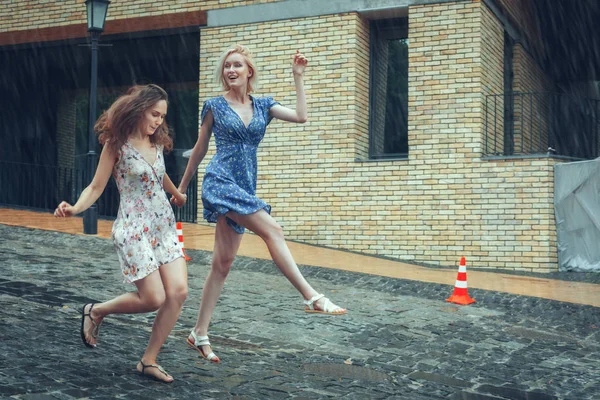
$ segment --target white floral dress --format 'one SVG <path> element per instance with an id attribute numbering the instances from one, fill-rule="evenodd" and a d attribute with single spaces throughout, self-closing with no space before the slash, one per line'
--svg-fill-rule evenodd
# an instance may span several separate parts
<path id="1" fill-rule="evenodd" d="M 178 239 L 174 214 L 166 194 L 163 189 L 163 180 L 165 169 L 162 146 L 157 146 L 157 154 L 153 165 L 150 165 L 131 143 L 127 142 L 121 147 L 119 158 L 113 167 L 113 176 L 116 182 L 120 195 L 120 204 L 118 214 L 112 229 L 112 236 L 126 282 L 133 282 L 145 277 L 163 265 L 171 262 L 180 257 L 184 257 L 183 251 Z"/>

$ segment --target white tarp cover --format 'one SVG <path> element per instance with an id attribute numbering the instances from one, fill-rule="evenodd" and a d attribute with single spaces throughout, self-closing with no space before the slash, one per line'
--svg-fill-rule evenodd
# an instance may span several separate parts
<path id="1" fill-rule="evenodd" d="M 600 271 L 600 159 L 595 160 L 567 163 L 555 165 L 555 176 L 554 203 L 557 230 L 559 271 Z"/>

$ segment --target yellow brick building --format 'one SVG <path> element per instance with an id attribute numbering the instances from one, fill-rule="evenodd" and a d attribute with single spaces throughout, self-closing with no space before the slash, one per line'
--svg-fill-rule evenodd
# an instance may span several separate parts
<path id="1" fill-rule="evenodd" d="M 546 98 L 520 95 L 555 91 L 556 79 L 542 66 L 544 42 L 535 28 L 536 7 L 514 0 L 432 0 L 323 2 L 314 0 L 230 1 L 180 1 L 114 0 L 110 4 L 105 35 L 177 34 L 182 28 L 199 36 L 198 113 L 205 99 L 220 94 L 212 76 L 219 54 L 231 44 L 242 43 L 253 51 L 262 80 L 257 95 L 270 95 L 285 105 L 295 106 L 290 60 L 296 49 L 301 49 L 310 60 L 305 82 L 310 120 L 301 126 L 273 120 L 259 151 L 258 195 L 273 207 L 272 215 L 284 228 L 287 238 L 317 245 L 435 265 L 453 265 L 464 255 L 473 267 L 547 272 L 557 270 L 557 244 L 553 202 L 553 166 L 567 158 L 549 154 L 548 113 L 536 111 L 535 121 L 524 117 L 546 104 Z M 84 2 L 15 1 L 0 18 L 0 49 L 22 48 L 29 43 L 51 43 L 86 38 Z M 73 142 L 68 140 L 74 116 L 68 101 L 72 90 L 62 91 L 57 145 L 58 163 L 73 157 Z M 199 168 L 199 181 L 212 152 Z"/>

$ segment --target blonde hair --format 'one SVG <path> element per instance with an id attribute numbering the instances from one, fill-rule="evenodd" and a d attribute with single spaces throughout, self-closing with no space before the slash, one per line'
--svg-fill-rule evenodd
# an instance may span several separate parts
<path id="1" fill-rule="evenodd" d="M 214 76 L 216 81 L 220 86 L 222 90 L 229 90 L 230 88 L 223 76 L 224 65 L 227 58 L 232 54 L 237 53 L 241 55 L 244 59 L 248 68 L 252 71 L 252 75 L 248 78 L 247 87 L 247 92 L 250 93 L 254 91 L 258 88 L 258 73 L 254 63 L 252 55 L 246 46 L 236 44 L 234 47 L 230 48 L 223 52 L 216 67 Z"/>

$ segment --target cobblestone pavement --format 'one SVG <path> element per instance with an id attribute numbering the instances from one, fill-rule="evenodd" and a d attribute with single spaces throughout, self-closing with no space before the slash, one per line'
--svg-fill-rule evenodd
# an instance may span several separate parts
<path id="1" fill-rule="evenodd" d="M 182 314 L 158 360 L 177 380 L 169 385 L 148 380 L 134 370 L 148 340 L 153 314 L 109 316 L 101 327 L 98 349 L 84 348 L 79 337 L 80 306 L 87 301 L 103 301 L 135 287 L 123 284 L 115 253 L 110 240 L 0 225 L 0 257 L 3 273 L 0 279 L 0 397 L 19 399 L 151 399 L 264 399 L 268 398 L 429 399 L 487 400 L 492 399 L 544 400 L 549 399 L 600 399 L 600 309 L 592 307 L 482 290 L 469 290 L 478 303 L 464 307 L 445 303 L 453 285 L 440 285 L 302 266 L 303 273 L 313 285 L 350 310 L 344 317 L 303 314 L 300 296 L 270 262 L 240 257 L 236 260 L 215 313 L 210 334 L 214 349 L 224 362 L 212 366 L 184 343 L 195 320 L 204 279 L 208 271 L 211 253 L 190 250 L 193 260 L 189 265 L 190 293 Z"/>

